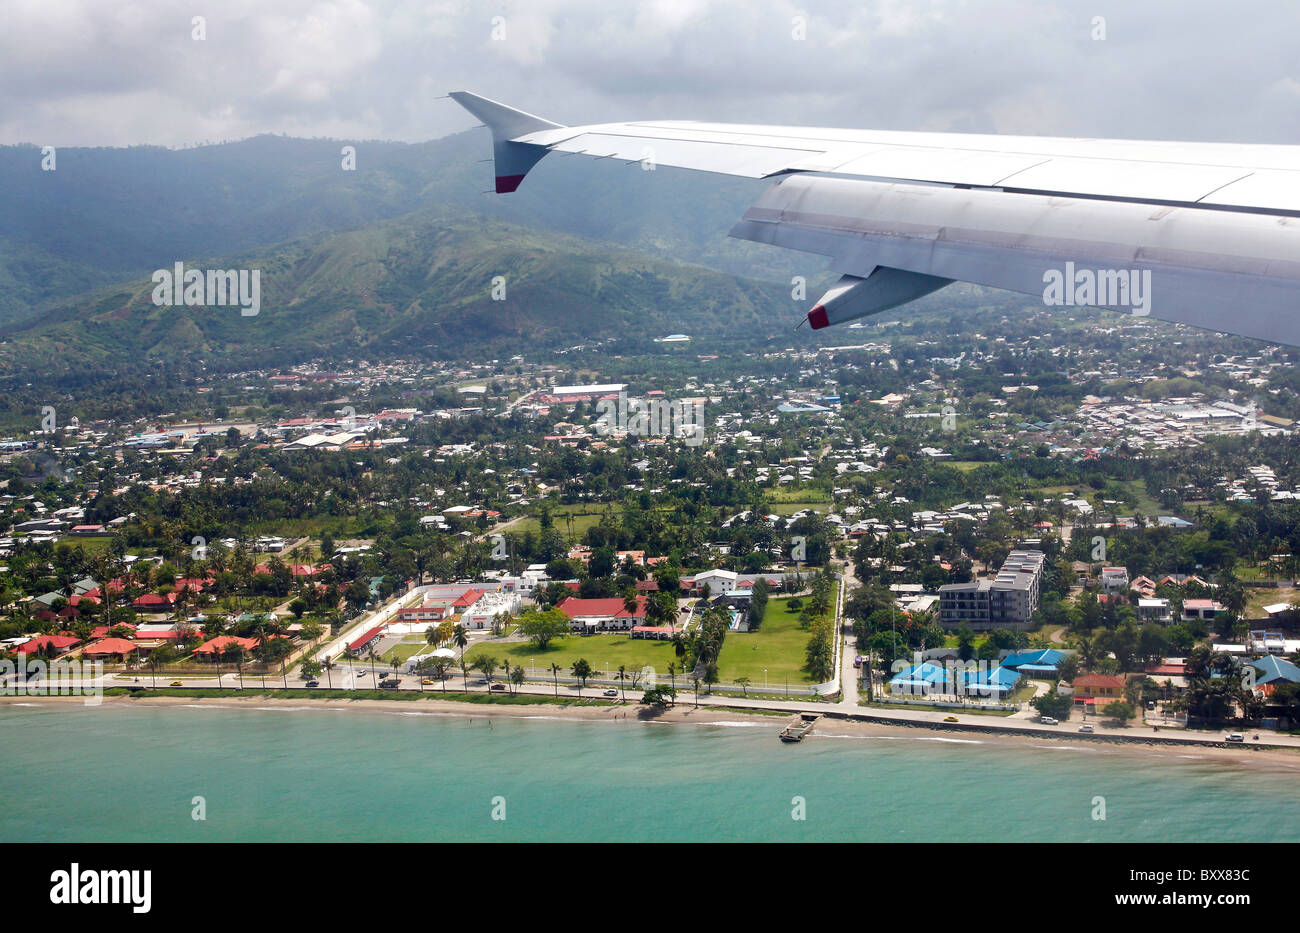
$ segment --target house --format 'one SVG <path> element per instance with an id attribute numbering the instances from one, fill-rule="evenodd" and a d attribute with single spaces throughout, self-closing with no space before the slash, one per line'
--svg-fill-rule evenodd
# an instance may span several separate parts
<path id="1" fill-rule="evenodd" d="M 738 579 L 738 574 L 732 571 L 713 569 L 695 575 L 692 579 L 693 586 L 697 590 L 702 591 L 701 595 L 723 595 L 732 592 L 736 587 Z"/>
<path id="2" fill-rule="evenodd" d="M 1172 621 L 1171 607 L 1168 599 L 1161 598 L 1138 598 L 1138 620 L 1145 622 L 1153 622 L 1168 623 Z"/>
<path id="3" fill-rule="evenodd" d="M 1281 683 L 1300 683 L 1300 667 L 1285 659 L 1270 655 L 1250 662 L 1250 666 L 1258 673 L 1255 679 L 1256 686 L 1262 686 Z"/>
<path id="4" fill-rule="evenodd" d="M 968 696 L 975 696 L 990 699 L 1003 700 L 1013 692 L 1026 672 L 1023 667 L 1019 670 L 1014 670 L 1003 665 L 992 669 L 982 666 L 973 671 L 966 672 L 964 678 L 964 693 Z"/>
<path id="5" fill-rule="evenodd" d="M 84 656 L 90 658 L 112 658 L 119 659 L 124 662 L 132 655 L 140 651 L 140 646 L 134 642 L 121 638 L 111 637 L 102 640 L 86 648 L 83 652 Z"/>
<path id="6" fill-rule="evenodd" d="M 646 613 L 646 601 L 644 596 L 637 596 L 636 612 L 628 612 L 623 599 L 618 597 L 585 599 L 577 597 L 568 597 L 555 607 L 569 617 L 573 632 L 588 634 L 605 631 L 630 631 L 633 627 L 644 624 Z"/>
<path id="7" fill-rule="evenodd" d="M 1108 593 L 1116 593 L 1129 589 L 1129 579 L 1127 567 L 1102 567 L 1099 578 L 1102 589 Z"/>
<path id="8" fill-rule="evenodd" d="M 259 645 L 260 639 L 224 635 L 209 639 L 197 647 L 194 652 L 195 656 L 201 659 L 212 660 L 220 660 L 222 654 L 237 646 L 243 648 L 245 652 L 250 652 Z"/>
<path id="9" fill-rule="evenodd" d="M 919 664 L 909 666 L 892 677 L 887 684 L 892 694 L 913 695 L 946 694 L 952 693 L 952 681 L 949 668 L 931 661 L 925 661 Z"/>
<path id="10" fill-rule="evenodd" d="M 347 646 L 347 653 L 353 655 L 360 655 L 377 646 L 384 636 L 387 626 L 382 624 L 370 629 Z"/>
<path id="11" fill-rule="evenodd" d="M 1094 712 L 1100 712 L 1103 707 L 1111 702 L 1124 699 L 1124 690 L 1127 680 L 1121 675 L 1083 674 L 1076 677 L 1073 682 L 1074 700 L 1075 707 Z"/>
<path id="12" fill-rule="evenodd" d="M 80 643 L 80 639 L 69 635 L 40 635 L 24 643 L 17 648 L 17 653 L 28 655 L 45 654 L 47 653 L 52 656 L 62 655 Z"/>
<path id="13" fill-rule="evenodd" d="M 1218 614 L 1224 611 L 1224 607 L 1216 601 L 1209 599 L 1185 599 L 1183 603 L 1183 610 L 1182 617 L 1184 621 L 1197 620 L 1211 620 Z"/>
<path id="14" fill-rule="evenodd" d="M 1000 661 L 1000 666 L 1019 672 L 1030 677 L 1048 677 L 1055 680 L 1059 670 L 1059 666 L 1066 656 L 1065 652 L 1055 649 L 1041 649 L 1037 650 L 1010 653 Z"/>

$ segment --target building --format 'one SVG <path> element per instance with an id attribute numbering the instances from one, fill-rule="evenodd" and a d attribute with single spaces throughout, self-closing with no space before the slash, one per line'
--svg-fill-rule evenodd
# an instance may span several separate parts
<path id="1" fill-rule="evenodd" d="M 1124 699 L 1125 677 L 1117 675 L 1083 674 L 1073 680 L 1074 706 L 1089 712 L 1100 713 L 1109 703 Z"/>
<path id="2" fill-rule="evenodd" d="M 1038 649 L 1025 651 L 1008 653 L 1000 662 L 1001 666 L 1031 677 L 1050 677 L 1055 678 L 1059 671 L 1059 666 L 1066 656 L 1066 652 L 1055 649 Z"/>
<path id="3" fill-rule="evenodd" d="M 572 630 L 576 633 L 587 633 L 611 631 L 630 631 L 633 627 L 644 625 L 646 613 L 645 597 L 638 595 L 636 612 L 628 612 L 623 599 L 618 597 L 585 599 L 577 597 L 568 597 L 555 607 L 569 617 Z"/>
<path id="4" fill-rule="evenodd" d="M 954 629 L 964 624 L 973 631 L 999 629 L 1026 629 L 1031 626 L 1033 613 L 1038 609 L 1042 578 L 1046 557 L 1043 552 L 1035 550 L 1012 550 L 994 579 L 947 585 L 939 587 L 940 621 L 945 628 Z"/>
<path id="5" fill-rule="evenodd" d="M 1099 578 L 1102 589 L 1108 593 L 1122 592 L 1129 588 L 1129 579 L 1127 567 L 1103 567 Z"/>

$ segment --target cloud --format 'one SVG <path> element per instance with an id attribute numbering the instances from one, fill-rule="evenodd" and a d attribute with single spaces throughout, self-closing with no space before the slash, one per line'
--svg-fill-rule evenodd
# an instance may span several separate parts
<path id="1" fill-rule="evenodd" d="M 186 144 L 272 132 L 294 135 L 423 140 L 466 128 L 474 122 L 441 94 L 467 88 L 565 123 L 648 117 L 907 129 L 1300 143 L 1300 89 L 1291 44 L 1300 30 L 1300 5 L 1239 0 L 1229 16 L 1217 0 L 1158 0 L 1103 9 L 1093 0 L 712 0 L 497 0 L 429 3 L 416 0 L 280 0 L 269 13 L 263 0 L 116 0 L 6 0 L 6 27 L 0 34 L 0 141 L 63 145 Z M 1093 18 L 1106 16 L 1106 40 L 1093 40 Z M 191 38 L 195 15 L 205 16 L 206 39 Z"/>

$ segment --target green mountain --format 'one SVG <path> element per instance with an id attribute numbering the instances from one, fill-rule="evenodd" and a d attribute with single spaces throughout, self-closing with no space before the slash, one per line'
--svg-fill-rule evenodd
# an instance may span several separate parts
<path id="1" fill-rule="evenodd" d="M 0 146 L 0 324 L 34 317 L 87 289 L 135 278 L 184 258 L 243 254 L 300 237 L 354 230 L 417 210 L 458 209 L 500 221 L 597 239 L 668 259 L 688 261 L 731 273 L 788 281 L 791 274 L 815 275 L 821 261 L 727 238 L 726 231 L 762 191 L 765 183 L 666 169 L 646 172 L 639 165 L 553 156 L 542 161 L 518 192 L 507 196 L 481 193 L 493 186 L 486 130 L 476 130 L 425 143 L 356 142 L 355 171 L 342 169 L 341 141 L 263 136 L 237 142 L 179 150 L 150 147 L 57 150 L 55 171 L 42 171 L 42 151 L 34 146 Z"/>
<path id="2" fill-rule="evenodd" d="M 786 287 L 672 262 L 580 238 L 530 229 L 458 210 L 424 210 L 343 233 L 311 236 L 209 262 L 186 260 L 186 268 L 260 269 L 261 307 L 257 316 L 242 316 L 237 307 L 168 307 L 153 304 L 154 283 L 146 277 L 94 292 L 7 327 L 0 342 L 0 374 L 60 374 L 155 364 L 217 369 L 279 366 L 312 358 L 365 358 L 422 353 L 434 358 L 459 358 L 602 340 L 644 340 L 677 330 L 699 335 L 763 336 L 785 332 L 799 318 Z M 491 291 L 495 276 L 505 277 L 505 300 L 492 300 Z"/>

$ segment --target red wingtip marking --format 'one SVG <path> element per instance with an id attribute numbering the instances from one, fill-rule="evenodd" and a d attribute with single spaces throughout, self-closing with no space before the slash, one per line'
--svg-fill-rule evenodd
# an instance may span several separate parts
<path id="1" fill-rule="evenodd" d="M 822 329 L 830 325 L 826 309 L 820 304 L 813 307 L 808 313 L 807 318 L 812 329 Z"/>
<path id="2" fill-rule="evenodd" d="M 525 177 L 522 173 L 518 175 L 502 176 L 497 176 L 495 180 L 495 187 L 496 193 L 510 193 L 515 191 L 519 186 Z"/>

